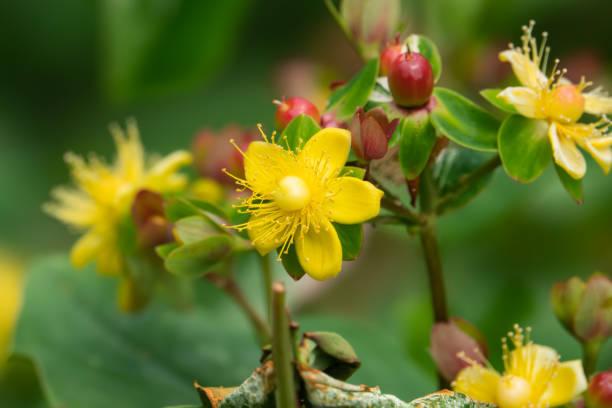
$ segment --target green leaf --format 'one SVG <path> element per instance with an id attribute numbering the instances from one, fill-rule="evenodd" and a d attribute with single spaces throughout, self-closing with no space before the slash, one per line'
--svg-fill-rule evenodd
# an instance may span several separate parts
<path id="1" fill-rule="evenodd" d="M 524 183 L 531 182 L 541 175 L 552 160 L 552 150 L 548 136 L 548 125 L 545 121 L 527 118 L 520 115 L 513 115 L 506 118 L 499 130 L 499 153 L 506 171 L 509 176 L 518 181 Z"/>
<path id="2" fill-rule="evenodd" d="M 350 82 L 334 91 L 328 101 L 328 105 L 325 111 L 334 111 L 337 119 L 341 121 L 345 121 L 352 117 L 358 106 L 363 106 L 368 100 L 375 86 L 379 68 L 379 63 L 377 57 L 368 61 L 364 67 Z"/>
<path id="3" fill-rule="evenodd" d="M 13 355 L 6 361 L 2 363 L 0 374 L 0 406 L 4 407 L 27 408 L 47 408 L 48 404 L 45 401 L 36 369 L 31 360 L 25 357 L 17 355 Z"/>
<path id="4" fill-rule="evenodd" d="M 486 151 L 497 151 L 497 133 L 499 125 L 499 121 L 494 117 L 483 109 L 459 94 L 453 91 L 442 88 L 435 88 L 433 93 L 438 105 L 431 111 L 431 119 L 436 129 L 450 139 L 461 145 L 475 150 Z"/>
<path id="5" fill-rule="evenodd" d="M 283 266 L 290 277 L 296 281 L 302 278 L 306 273 L 299 262 L 295 248 L 295 245 L 291 245 L 288 250 L 288 252 L 282 255 L 281 259 Z"/>
<path id="6" fill-rule="evenodd" d="M 497 97 L 497 95 L 503 90 L 499 89 L 485 89 L 480 91 L 481 96 L 483 97 L 490 103 L 499 109 L 508 113 L 514 114 L 518 113 L 514 106 Z"/>
<path id="7" fill-rule="evenodd" d="M 249 330 L 247 321 L 224 296 L 219 298 L 224 302 L 215 306 L 214 297 L 222 295 L 205 281 L 194 281 L 192 285 L 206 300 L 206 307 L 175 310 L 160 302 L 154 302 L 138 315 L 127 315 L 120 312 L 115 305 L 116 280 L 97 275 L 92 266 L 80 271 L 73 269 L 67 256 L 52 256 L 36 262 L 29 272 L 23 305 L 15 336 L 15 352 L 29 357 L 34 363 L 40 376 L 49 405 L 53 407 L 88 408 L 124 408 L 169 406 L 177 403 L 198 404 L 198 399 L 193 387 L 194 380 L 204 384 L 237 384 L 250 374 L 259 357 L 257 343 Z"/>
<path id="8" fill-rule="evenodd" d="M 176 234 L 180 240 L 185 244 L 191 244 L 195 242 L 200 241 L 213 235 L 218 235 L 220 231 L 217 226 L 202 216 L 197 215 L 195 216 L 191 216 L 179 219 L 174 225 Z"/>
<path id="9" fill-rule="evenodd" d="M 438 49 L 435 43 L 427 37 L 417 34 L 412 34 L 406 39 L 405 43 L 410 51 L 418 53 L 422 55 L 427 59 L 431 66 L 434 74 L 434 81 L 437 82 L 442 72 L 442 60 Z"/>
<path id="10" fill-rule="evenodd" d="M 348 379 L 361 366 L 361 362 L 358 358 L 352 346 L 340 335 L 334 332 L 307 332 L 303 334 L 304 340 L 300 349 L 303 354 L 304 363 L 313 368 L 320 370 L 333 377 L 342 380 Z"/>
<path id="11" fill-rule="evenodd" d="M 219 231 L 226 231 L 222 226 L 225 220 L 229 219 L 229 215 L 218 207 L 210 203 L 204 201 L 184 198 L 185 197 L 175 197 L 171 202 L 164 207 L 164 213 L 171 222 L 175 222 L 182 218 L 197 215 L 205 217 L 212 223 L 216 225 Z"/>
<path id="12" fill-rule="evenodd" d="M 217 235 L 193 243 L 180 246 L 169 254 L 166 258 L 164 264 L 167 270 L 178 275 L 193 277 L 199 277 L 208 272 L 220 262 L 229 254 L 233 247 L 231 238 L 227 235 Z"/>
<path id="13" fill-rule="evenodd" d="M 582 179 L 575 179 L 568 174 L 564 169 L 559 166 L 555 164 L 555 169 L 560 181 L 565 189 L 576 203 L 581 204 L 583 203 L 584 196 Z"/>
<path id="14" fill-rule="evenodd" d="M 425 167 L 436 142 L 436 137 L 435 130 L 431 124 L 429 116 L 425 111 L 402 119 L 400 126 L 399 161 L 403 172 L 407 180 L 412 180 L 418 177 Z"/>
<path id="15" fill-rule="evenodd" d="M 300 114 L 291 120 L 291 121 L 283 131 L 277 141 L 278 144 L 285 148 L 288 146 L 291 150 L 295 151 L 302 146 L 316 133 L 322 128 L 308 115 Z"/>
<path id="16" fill-rule="evenodd" d="M 170 242 L 172 243 L 163 244 L 155 247 L 155 250 L 158 255 L 159 256 L 163 259 L 165 259 L 172 251 L 180 246 L 180 244 L 175 242 Z"/>
<path id="17" fill-rule="evenodd" d="M 352 177 L 357 178 L 363 180 L 365 176 L 365 169 L 364 169 L 360 167 L 350 166 L 347 166 L 343 167 L 338 176 L 339 177 Z"/>
<path id="18" fill-rule="evenodd" d="M 441 215 L 460 208 L 464 206 L 479 194 L 486 186 L 492 177 L 492 173 L 482 178 L 478 181 L 472 184 L 466 189 L 457 194 L 452 194 L 459 187 L 461 178 L 471 173 L 495 156 L 492 154 L 464 148 L 451 143 L 438 157 L 432 167 L 432 171 L 437 188 L 441 197 L 443 197 L 438 204 L 437 212 Z"/>
<path id="19" fill-rule="evenodd" d="M 363 240 L 363 228 L 362 224 L 343 224 L 333 223 L 333 225 L 336 230 L 342 246 L 342 250 L 343 260 L 353 260 L 357 258 L 361 251 Z"/>

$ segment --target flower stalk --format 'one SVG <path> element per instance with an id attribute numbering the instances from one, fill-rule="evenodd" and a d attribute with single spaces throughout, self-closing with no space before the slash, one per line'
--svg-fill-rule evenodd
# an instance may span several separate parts
<path id="1" fill-rule="evenodd" d="M 286 293 L 284 283 L 277 281 L 271 285 L 272 301 L 272 308 L 271 312 L 273 333 L 272 342 L 272 356 L 274 363 L 276 378 L 276 388 L 275 392 L 276 406 L 289 408 L 296 407 L 296 395 L 294 378 L 293 361 L 293 349 L 291 339 L 288 315 L 285 306 L 285 301 Z"/>
<path id="2" fill-rule="evenodd" d="M 598 339 L 593 339 L 582 343 L 583 355 L 584 370 L 587 377 L 588 378 L 595 373 L 598 359 L 602 345 L 602 342 Z"/>

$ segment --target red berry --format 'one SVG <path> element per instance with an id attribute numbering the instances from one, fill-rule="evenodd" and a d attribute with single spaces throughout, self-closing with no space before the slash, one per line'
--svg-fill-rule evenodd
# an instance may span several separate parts
<path id="1" fill-rule="evenodd" d="M 293 97 L 282 101 L 275 101 L 278 107 L 275 113 L 275 124 L 278 132 L 282 132 L 289 123 L 296 117 L 301 114 L 304 114 L 312 117 L 315 122 L 319 123 L 320 119 L 320 115 L 317 108 L 308 100 L 300 97 Z"/>
<path id="2" fill-rule="evenodd" d="M 433 71 L 430 64 L 425 57 L 418 53 L 412 52 L 408 52 L 398 56 L 391 65 L 388 76 L 389 87 L 394 100 L 398 105 L 406 107 L 412 107 L 421 106 L 428 102 L 433 91 L 434 79 Z"/>
<path id="3" fill-rule="evenodd" d="M 600 372 L 591 379 L 586 394 L 586 403 L 589 408 L 608 408 L 612 407 L 612 371 L 608 371 L 606 372 Z"/>
<path id="4" fill-rule="evenodd" d="M 405 45 L 399 44 L 391 45 L 384 50 L 383 51 L 380 56 L 380 76 L 388 76 L 390 69 L 392 64 L 398 56 L 405 52 Z"/>

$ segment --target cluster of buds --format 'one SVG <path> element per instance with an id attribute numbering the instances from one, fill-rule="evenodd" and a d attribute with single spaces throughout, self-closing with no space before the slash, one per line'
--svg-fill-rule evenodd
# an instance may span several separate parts
<path id="1" fill-rule="evenodd" d="M 164 199 L 159 193 L 144 189 L 137 193 L 132 204 L 131 212 L 133 221 L 138 233 L 138 242 L 140 247 L 147 248 L 152 248 L 159 245 L 173 241 L 172 228 L 172 224 L 166 217 L 164 213 Z"/>
<path id="2" fill-rule="evenodd" d="M 362 107 L 358 107 L 356 112 L 349 124 L 349 128 L 352 138 L 352 147 L 355 154 L 358 158 L 367 161 L 383 158 L 387 154 L 389 140 L 395 131 L 399 121 L 397 118 L 389 121 L 383 109 L 379 107 L 374 108 L 366 112 Z"/>
<path id="3" fill-rule="evenodd" d="M 488 357 L 488 345 L 485 338 L 476 327 L 464 319 L 457 317 L 452 317 L 449 322 L 439 322 L 434 324 L 431 330 L 431 342 L 430 353 L 441 375 L 448 381 L 452 381 L 462 369 L 470 365 L 470 361 L 485 365 Z"/>

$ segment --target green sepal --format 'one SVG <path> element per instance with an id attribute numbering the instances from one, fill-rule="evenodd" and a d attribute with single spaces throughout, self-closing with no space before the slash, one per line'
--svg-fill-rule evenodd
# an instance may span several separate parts
<path id="1" fill-rule="evenodd" d="M 299 351 L 299 357 L 300 362 L 310 367 L 321 371 L 339 380 L 346 380 L 361 366 L 361 362 L 358 358 L 353 348 L 341 335 L 331 332 L 306 332 L 303 336 Z"/>
<path id="2" fill-rule="evenodd" d="M 222 229 L 223 220 L 229 219 L 229 215 L 221 208 L 211 203 L 205 201 L 183 197 L 175 197 L 169 204 L 164 207 L 164 214 L 172 223 L 182 218 L 195 215 L 201 215 L 207 217 L 212 222 L 216 223 Z"/>
<path id="3" fill-rule="evenodd" d="M 281 261 L 286 271 L 291 278 L 296 281 L 300 280 L 306 273 L 302 267 L 297 256 L 295 245 L 291 245 L 287 251 L 287 253 L 282 254 Z"/>
<path id="4" fill-rule="evenodd" d="M 437 103 L 431 113 L 431 119 L 434 126 L 439 132 L 460 145 L 479 151 L 497 151 L 497 134 L 499 126 L 499 121 L 489 113 L 458 93 L 444 88 L 435 88 L 433 94 Z"/>
<path id="5" fill-rule="evenodd" d="M 169 243 L 156 246 L 155 249 L 156 253 L 163 259 L 167 258 L 167 257 L 172 251 L 180 246 L 180 244 L 176 242 L 173 242 Z"/>
<path id="6" fill-rule="evenodd" d="M 302 146 L 316 133 L 322 128 L 308 115 L 301 114 L 293 118 L 283 131 L 280 136 L 276 141 L 276 143 L 295 152 Z"/>
<path id="7" fill-rule="evenodd" d="M 541 175 L 552 160 L 552 150 L 548 136 L 548 123 L 541 120 L 526 118 L 520 115 L 512 115 L 505 119 L 499 130 L 499 153 L 506 172 L 511 178 L 523 183 L 531 182 Z"/>
<path id="8" fill-rule="evenodd" d="M 212 223 L 205 217 L 198 215 L 186 217 L 177 220 L 174 224 L 174 230 L 180 241 L 184 244 L 191 244 L 202 240 L 214 235 L 218 235 L 220 233 L 227 233 L 227 231 L 222 229 L 220 230 L 216 224 Z"/>
<path id="9" fill-rule="evenodd" d="M 582 204 L 584 199 L 583 186 L 582 179 L 575 179 L 568 174 L 564 169 L 559 166 L 555 164 L 555 169 L 559 179 L 563 186 L 573 200 L 578 204 Z"/>
<path id="10" fill-rule="evenodd" d="M 330 96 L 325 112 L 334 111 L 337 119 L 341 121 L 346 121 L 352 117 L 358 106 L 363 106 L 368 100 L 375 86 L 379 68 L 379 62 L 377 58 L 373 58 L 367 62 L 363 69 L 345 85 L 335 90 Z"/>
<path id="11" fill-rule="evenodd" d="M 341 170 L 338 175 L 338 177 L 352 177 L 357 178 L 363 180 L 365 176 L 365 169 L 361 168 L 362 167 L 350 166 L 346 166 L 341 169 Z"/>
<path id="12" fill-rule="evenodd" d="M 226 258 L 233 248 L 233 241 L 229 235 L 215 235 L 196 242 L 180 246 L 168 254 L 165 260 L 164 264 L 167 270 L 177 275 L 192 277 L 199 277 L 208 272 Z"/>
<path id="13" fill-rule="evenodd" d="M 363 242 L 363 228 L 362 224 L 344 224 L 332 223 L 337 233 L 341 243 L 343 260 L 355 260 L 360 254 Z"/>
<path id="14" fill-rule="evenodd" d="M 503 90 L 499 89 L 485 89 L 480 91 L 481 96 L 494 106 L 503 111 L 512 114 L 517 114 L 518 112 L 514 106 L 497 97 L 497 95 Z"/>
<path id="15" fill-rule="evenodd" d="M 427 59 L 431 66 L 434 74 L 434 81 L 437 82 L 441 76 L 442 70 L 442 60 L 438 49 L 435 43 L 427 37 L 417 34 L 412 34 L 404 41 L 410 51 L 418 53 L 422 55 Z"/>
<path id="16" fill-rule="evenodd" d="M 417 178 L 426 166 L 436 141 L 436 134 L 430 120 L 429 115 L 425 112 L 419 112 L 419 113 L 403 118 L 400 124 L 399 162 L 406 179 L 411 180 Z"/>

